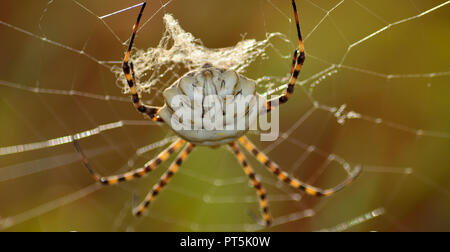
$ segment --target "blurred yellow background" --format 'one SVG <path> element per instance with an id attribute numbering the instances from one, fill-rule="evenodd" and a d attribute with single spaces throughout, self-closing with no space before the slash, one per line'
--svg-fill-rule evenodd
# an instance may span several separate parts
<path id="1" fill-rule="evenodd" d="M 280 184 L 260 165 L 247 155 L 266 186 L 273 215 L 277 224 L 269 231 L 312 231 L 335 227 L 343 222 L 349 225 L 348 231 L 450 231 L 450 99 L 450 6 L 441 0 L 343 0 L 297 0 L 308 57 L 299 80 L 308 80 L 303 89 L 299 87 L 291 101 L 281 108 L 281 132 L 289 133 L 288 138 L 275 143 L 260 143 L 257 136 L 249 136 L 262 149 L 270 150 L 269 156 L 286 170 L 301 179 L 322 187 L 330 187 L 345 178 L 342 167 L 333 162 L 327 166 L 326 156 L 314 152 L 299 166 L 305 151 L 301 145 L 315 146 L 326 155 L 335 154 L 353 165 L 360 165 L 366 170 L 353 185 L 329 199 L 315 199 L 305 196 L 299 201 L 291 199 L 297 192 Z M 124 120 L 143 120 L 130 103 L 100 100 L 76 96 L 30 92 L 22 87 L 58 90 L 72 90 L 104 96 L 108 95 L 128 99 L 117 86 L 115 76 L 110 70 L 89 57 L 119 66 L 126 48 L 125 44 L 137 15 L 137 8 L 102 20 L 97 17 L 134 5 L 140 1 L 29 0 L 21 1 L 3 0 L 0 7 L 1 60 L 0 67 L 0 147 L 38 142 L 91 129 L 103 124 Z M 183 166 L 182 170 L 152 204 L 148 216 L 138 220 L 131 215 L 132 195 L 136 192 L 141 200 L 168 166 L 172 159 L 146 178 L 120 186 L 99 189 L 80 161 L 71 144 L 56 147 L 0 157 L 0 227 L 8 227 L 6 231 L 240 231 L 252 229 L 259 214 L 256 192 L 248 184 L 240 166 L 225 147 L 217 149 L 197 148 Z M 172 13 L 184 29 L 200 39 L 207 48 L 220 48 L 233 46 L 244 38 L 264 40 L 269 32 L 284 33 L 292 43 L 275 40 L 264 56 L 250 66 L 245 74 L 254 79 L 266 76 L 285 77 L 290 68 L 291 55 L 296 45 L 296 34 L 290 0 L 175 0 L 171 1 L 149 1 L 143 20 L 151 20 L 139 31 L 136 48 L 156 47 L 164 30 L 162 18 L 165 13 Z M 82 146 L 90 156 L 90 162 L 102 175 L 111 175 L 124 168 L 140 147 L 157 142 L 173 135 L 166 126 L 124 126 L 81 141 Z M 330 112 L 318 110 L 301 122 L 312 106 L 307 94 L 308 90 L 320 104 L 338 108 L 345 104 L 346 112 L 355 111 L 363 115 L 366 120 L 348 120 L 342 126 Z M 138 158 L 131 167 L 139 168 L 160 151 L 162 146 Z M 383 215 L 359 224 L 356 218 L 377 209 L 385 209 Z M 316 213 L 307 219 L 301 216 L 310 208 Z M 333 66 L 336 71 L 329 76 L 323 71 Z M 372 37 L 366 37 L 385 27 L 389 27 Z M 156 98 L 149 94 L 144 94 L 145 99 Z M 325 76 L 314 89 L 315 81 Z M 157 96 L 154 105 L 162 105 Z M 424 135 L 416 134 L 423 129 Z"/>

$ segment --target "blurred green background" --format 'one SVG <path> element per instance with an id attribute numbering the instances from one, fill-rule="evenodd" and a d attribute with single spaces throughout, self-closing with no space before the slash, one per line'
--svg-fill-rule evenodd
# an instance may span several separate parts
<path id="1" fill-rule="evenodd" d="M 332 107 L 347 105 L 347 111 L 355 111 L 371 118 L 382 118 L 385 123 L 379 124 L 365 120 L 350 120 L 341 126 L 330 112 L 318 110 L 269 152 L 269 156 L 293 175 L 318 186 L 329 187 L 345 178 L 342 167 L 333 163 L 325 167 L 326 157 L 313 153 L 298 167 L 298 162 L 305 152 L 298 143 L 316 146 L 324 153 L 338 155 L 353 165 L 362 165 L 365 169 L 363 174 L 351 187 L 329 199 L 313 199 L 307 196 L 296 202 L 288 196 L 298 193 L 281 185 L 250 157 L 251 162 L 264 181 L 275 220 L 283 223 L 267 229 L 271 231 L 310 231 L 333 227 L 379 208 L 385 208 L 385 215 L 347 229 L 351 231 L 450 231 L 450 136 L 450 72 L 450 6 L 443 6 L 424 16 L 396 25 L 348 50 L 350 45 L 380 29 L 403 19 L 415 16 L 445 2 L 432 0 L 366 0 L 350 1 L 318 0 L 311 1 L 297 0 L 308 56 L 301 78 L 305 80 L 333 65 L 343 64 L 338 72 L 326 78 L 313 91 L 312 96 L 322 104 Z M 7 231 L 238 231 L 248 230 L 259 215 L 256 193 L 249 186 L 239 165 L 225 147 L 217 149 L 198 148 L 183 166 L 181 171 L 153 203 L 147 217 L 138 220 L 131 216 L 132 194 L 136 192 L 141 200 L 172 160 L 144 179 L 120 186 L 96 190 L 73 201 L 74 191 L 90 192 L 94 181 L 79 161 L 72 144 L 52 148 L 0 157 L 0 224 L 13 224 Z M 72 134 L 120 120 L 143 120 L 130 104 L 71 96 L 36 93 L 9 87 L 5 83 L 59 90 L 76 90 L 88 93 L 126 97 L 117 86 L 115 77 L 109 69 L 70 49 L 81 50 L 101 61 L 121 61 L 125 48 L 123 44 L 127 39 L 137 14 L 137 9 L 116 15 L 104 20 L 119 39 L 97 17 L 134 5 L 140 1 L 3 0 L 0 7 L 1 60 L 0 75 L 0 147 L 36 142 Z M 166 1 L 150 1 L 143 20 L 154 17 L 139 33 L 136 48 L 156 47 L 164 30 L 162 18 L 165 13 L 173 13 L 183 27 L 210 48 L 230 47 L 245 38 L 264 40 L 267 32 L 281 32 L 291 40 L 291 45 L 275 40 L 264 59 L 259 59 L 247 69 L 246 76 L 256 79 L 265 76 L 284 77 L 289 69 L 290 56 L 297 43 L 290 2 L 286 0 L 188 0 L 174 0 L 157 12 Z M 138 148 L 161 140 L 173 134 L 164 126 L 126 126 L 81 141 L 93 165 L 103 175 L 111 175 L 126 166 Z M 305 91 L 310 89 L 314 79 L 297 90 L 291 102 L 281 109 L 281 131 L 286 132 L 312 108 Z M 159 148 L 135 160 L 134 168 L 140 167 L 163 148 Z M 419 136 L 414 132 L 421 129 L 444 134 Z M 260 143 L 257 136 L 249 136 L 263 150 L 274 143 Z M 315 209 L 315 215 L 308 218 L 299 218 L 306 209 Z M 51 202 L 58 199 L 66 205 L 51 210 Z M 441 75 L 427 77 L 407 76 L 428 73 L 445 73 Z M 54 41 L 63 47 L 42 41 L 42 36 Z M 394 122 L 403 126 L 399 130 L 385 122 Z M 151 99 L 153 94 L 144 94 L 145 98 Z M 408 175 L 406 168 L 411 168 L 414 172 Z M 388 74 L 399 75 L 387 79 Z M 230 184 L 220 185 L 221 180 Z"/>

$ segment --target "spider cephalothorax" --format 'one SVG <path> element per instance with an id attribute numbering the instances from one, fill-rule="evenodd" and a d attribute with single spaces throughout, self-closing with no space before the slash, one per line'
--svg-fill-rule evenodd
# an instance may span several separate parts
<path id="1" fill-rule="evenodd" d="M 290 80 L 283 95 L 262 104 L 258 101 L 261 96 L 256 93 L 256 86 L 255 82 L 231 70 L 216 68 L 207 63 L 201 68 L 185 75 L 164 91 L 164 97 L 165 103 L 163 107 L 156 107 L 145 105 L 141 100 L 136 88 L 133 65 L 129 61 L 137 31 L 146 3 L 144 2 L 135 24 L 129 46 L 123 62 L 123 70 L 130 89 L 133 103 L 137 110 L 151 119 L 158 122 L 166 123 L 180 138 L 143 167 L 124 174 L 107 177 L 102 177 L 91 167 L 78 142 L 74 141 L 76 149 L 81 155 L 83 163 L 98 182 L 105 185 L 112 185 L 142 177 L 152 171 L 169 158 L 173 154 L 185 146 L 179 155 L 140 205 L 133 209 L 133 213 L 137 216 L 142 215 L 154 199 L 179 169 L 182 163 L 194 149 L 196 145 L 215 146 L 227 144 L 238 160 L 258 193 L 265 224 L 270 225 L 272 221 L 265 190 L 241 150 L 239 144 L 254 156 L 260 163 L 264 165 L 280 180 L 292 187 L 313 196 L 330 196 L 351 183 L 360 173 L 360 168 L 356 167 L 346 180 L 331 189 L 322 189 L 312 186 L 297 179 L 282 170 L 276 163 L 271 160 L 244 136 L 256 118 L 251 116 L 254 113 L 271 111 L 275 105 L 287 103 L 294 91 L 296 82 L 305 60 L 305 49 L 303 43 L 295 0 L 291 0 L 294 11 L 299 44 L 299 49 L 295 51 Z M 220 123 L 212 125 L 212 121 Z M 235 109 L 240 108 L 242 113 Z"/>
<path id="2" fill-rule="evenodd" d="M 190 72 L 185 75 L 168 88 L 163 93 L 165 104 L 159 111 L 159 117 L 181 137 L 196 145 L 215 146 L 226 144 L 234 141 L 245 134 L 249 130 L 250 126 L 254 124 L 258 114 L 264 111 L 265 105 L 261 102 L 257 102 L 264 100 L 260 95 L 256 93 L 256 83 L 252 80 L 231 70 L 216 68 L 209 64 L 205 64 L 201 69 Z"/>

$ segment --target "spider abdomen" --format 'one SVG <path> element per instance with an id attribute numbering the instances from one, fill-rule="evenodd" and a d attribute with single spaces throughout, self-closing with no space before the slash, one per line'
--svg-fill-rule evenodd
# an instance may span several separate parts
<path id="1" fill-rule="evenodd" d="M 256 92 L 256 83 L 232 70 L 222 69 L 207 64 L 200 69 L 190 72 L 185 75 L 164 91 L 163 95 L 165 101 L 165 105 L 159 112 L 160 117 L 181 137 L 196 145 L 214 146 L 226 144 L 234 141 L 249 131 L 251 125 L 255 123 L 258 114 L 262 109 L 258 102 L 260 97 Z"/>

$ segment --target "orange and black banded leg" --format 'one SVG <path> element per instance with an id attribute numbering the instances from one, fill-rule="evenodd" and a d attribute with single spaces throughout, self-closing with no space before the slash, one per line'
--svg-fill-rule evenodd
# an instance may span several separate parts
<path id="1" fill-rule="evenodd" d="M 80 145 L 79 145 L 78 141 L 74 141 L 74 144 L 77 151 L 82 156 L 82 161 L 85 166 L 93 176 L 96 181 L 104 185 L 114 185 L 119 183 L 124 182 L 130 181 L 144 176 L 152 171 L 159 165 L 169 158 L 171 154 L 176 152 L 180 149 L 185 145 L 186 141 L 182 139 L 179 139 L 166 149 L 162 152 L 154 159 L 146 164 L 144 168 L 137 169 L 124 174 L 113 176 L 107 177 L 103 177 L 98 174 L 92 167 L 89 163 L 87 157 L 83 152 Z"/>
<path id="2" fill-rule="evenodd" d="M 161 191 L 170 181 L 172 178 L 178 171 L 182 163 L 184 162 L 196 146 L 192 144 L 188 144 L 179 155 L 166 172 L 161 178 L 158 184 L 155 185 L 150 193 L 148 194 L 143 202 L 132 211 L 135 216 L 142 216 L 142 215 L 150 205 L 155 198 Z"/>
<path id="3" fill-rule="evenodd" d="M 230 147 L 234 153 L 236 157 L 242 166 L 243 166 L 245 174 L 249 177 L 260 198 L 260 204 L 265 222 L 267 226 L 270 226 L 272 222 L 272 218 L 270 212 L 268 204 L 266 192 L 261 183 L 256 176 L 255 172 L 249 164 L 244 155 L 237 144 L 234 142 L 229 144 Z"/>
<path id="4" fill-rule="evenodd" d="M 294 56 L 294 61 L 293 66 L 291 72 L 291 77 L 289 81 L 287 89 L 282 96 L 274 99 L 278 101 L 278 104 L 282 104 L 287 103 L 290 98 L 294 92 L 295 87 L 296 83 L 301 71 L 306 58 L 304 45 L 299 21 L 299 17 L 295 0 L 292 0 L 292 4 L 295 16 L 296 26 L 298 35 L 299 43 L 299 47 L 298 51 L 295 51 Z M 274 100 L 268 102 L 267 107 L 268 112 L 272 110 L 275 104 Z"/>
<path id="5" fill-rule="evenodd" d="M 299 54 L 299 50 L 297 48 L 294 52 L 294 54 L 292 64 L 291 70 L 290 74 L 293 75 L 294 72 L 296 67 L 297 59 Z"/>
<path id="6" fill-rule="evenodd" d="M 137 94 L 135 76 L 133 64 L 129 62 L 134 43 L 141 18 L 142 18 L 143 12 L 146 6 L 146 2 L 144 2 L 139 13 L 136 23 L 133 28 L 133 32 L 130 41 L 129 46 L 124 59 L 123 64 L 123 71 L 129 87 L 130 88 L 130 92 L 132 96 L 132 101 L 135 107 L 139 112 L 148 116 L 151 120 L 159 122 L 163 121 L 158 114 L 160 108 L 146 105 L 142 102 L 138 93 Z"/>
<path id="7" fill-rule="evenodd" d="M 334 187 L 330 189 L 322 189 L 315 187 L 303 182 L 296 179 L 289 175 L 285 172 L 281 170 L 277 164 L 273 162 L 263 153 L 257 149 L 253 143 L 252 143 L 244 136 L 239 139 L 240 144 L 241 144 L 251 153 L 255 156 L 258 161 L 268 167 L 271 172 L 276 175 L 278 179 L 286 183 L 292 187 L 303 191 L 309 195 L 316 196 L 320 197 L 325 196 L 327 197 L 332 195 L 346 187 L 352 183 L 361 173 L 361 169 L 357 168 L 345 181 Z"/>

